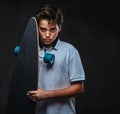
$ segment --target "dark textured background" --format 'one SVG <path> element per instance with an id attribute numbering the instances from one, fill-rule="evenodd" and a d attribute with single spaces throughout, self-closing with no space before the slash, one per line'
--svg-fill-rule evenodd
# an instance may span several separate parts
<path id="1" fill-rule="evenodd" d="M 119 108 L 120 109 L 119 100 L 120 94 L 119 85 L 120 69 L 119 67 L 120 63 L 119 59 L 120 55 L 119 56 L 120 40 L 120 10 L 119 3 L 114 0 L 110 1 L 106 0 L 97 1 L 91 0 L 87 1 L 87 0 L 82 1 L 74 0 L 67 1 L 63 0 L 21 0 L 5 0 L 0 2 L 0 114 L 5 114 L 7 103 L 7 98 L 12 77 L 12 73 L 14 66 L 16 57 L 13 53 L 14 47 L 20 43 L 26 24 L 28 20 L 41 5 L 45 3 L 51 3 L 58 6 L 63 10 L 64 16 L 64 21 L 63 30 L 60 34 L 60 38 L 71 43 L 79 50 L 85 71 L 86 75 L 85 90 L 83 94 L 77 97 L 77 102 L 76 106 L 77 114 L 120 114 Z"/>

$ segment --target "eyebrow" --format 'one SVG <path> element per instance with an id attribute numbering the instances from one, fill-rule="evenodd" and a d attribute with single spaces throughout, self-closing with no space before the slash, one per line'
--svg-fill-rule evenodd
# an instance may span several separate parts
<path id="1" fill-rule="evenodd" d="M 57 28 L 55 27 L 54 27 L 49 30 L 53 30 Z"/>
<path id="2" fill-rule="evenodd" d="M 50 28 L 49 30 L 53 30 L 57 28 L 55 27 Z M 42 29 L 47 30 L 46 28 L 42 27 L 39 28 Z"/>
<path id="3" fill-rule="evenodd" d="M 47 28 L 41 27 L 38 28 L 42 29 L 46 29 Z"/>

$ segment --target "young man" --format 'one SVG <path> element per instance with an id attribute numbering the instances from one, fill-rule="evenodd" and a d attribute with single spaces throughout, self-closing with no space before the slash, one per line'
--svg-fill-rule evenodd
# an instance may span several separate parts
<path id="1" fill-rule="evenodd" d="M 40 40 L 39 59 L 40 64 L 40 68 L 38 82 L 38 89 L 36 90 L 32 90 L 28 91 L 27 96 L 33 101 L 37 103 L 36 108 L 36 114 L 75 114 L 75 96 L 82 93 L 84 89 L 84 85 L 83 82 L 85 79 L 84 71 L 83 68 L 79 53 L 78 52 L 75 47 L 68 43 L 61 41 L 58 37 L 59 32 L 61 31 L 63 20 L 63 15 L 60 9 L 57 7 L 50 5 L 45 5 L 37 12 L 35 16 L 37 20 Z M 55 60 L 53 65 L 50 65 L 44 62 L 42 58 L 46 52 L 50 53 L 55 55 Z"/>

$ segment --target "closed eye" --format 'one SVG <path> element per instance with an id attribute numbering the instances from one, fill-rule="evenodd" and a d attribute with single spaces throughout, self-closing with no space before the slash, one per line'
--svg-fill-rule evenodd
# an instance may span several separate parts
<path id="1" fill-rule="evenodd" d="M 50 32 L 55 32 L 56 31 L 56 27 L 52 28 L 51 27 Z"/>
<path id="2" fill-rule="evenodd" d="M 43 32 L 48 31 L 44 28 L 40 27 L 40 30 Z"/>

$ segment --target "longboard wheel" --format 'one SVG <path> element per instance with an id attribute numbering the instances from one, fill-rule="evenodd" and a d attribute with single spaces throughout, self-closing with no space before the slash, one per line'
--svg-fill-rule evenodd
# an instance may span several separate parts
<path id="1" fill-rule="evenodd" d="M 45 55 L 43 59 L 44 59 L 44 62 L 52 65 L 53 64 L 55 59 L 55 55 L 49 53 L 45 53 Z"/>
<path id="2" fill-rule="evenodd" d="M 20 50 L 20 46 L 16 46 L 14 49 L 14 54 L 17 56 L 18 55 Z"/>

